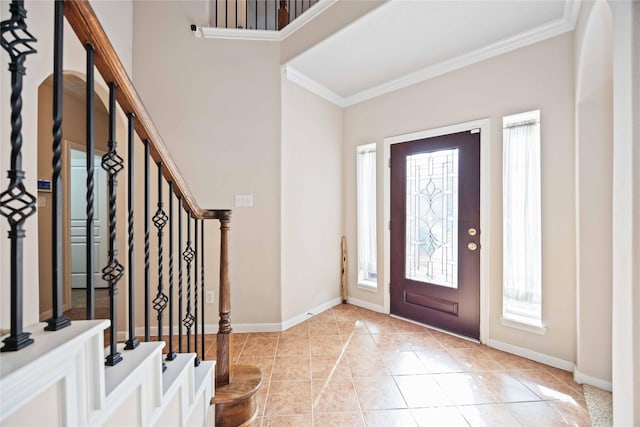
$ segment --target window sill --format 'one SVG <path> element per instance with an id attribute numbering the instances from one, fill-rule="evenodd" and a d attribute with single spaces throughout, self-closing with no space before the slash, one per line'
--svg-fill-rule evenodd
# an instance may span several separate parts
<path id="1" fill-rule="evenodd" d="M 547 327 L 542 324 L 536 325 L 517 320 L 512 319 L 503 317 L 501 317 L 501 321 L 502 325 L 508 327 L 528 332 L 540 335 L 546 335 Z"/>
<path id="2" fill-rule="evenodd" d="M 371 292 L 376 292 L 378 291 L 377 282 L 363 281 L 361 281 L 357 283 L 357 288 L 360 289 Z"/>

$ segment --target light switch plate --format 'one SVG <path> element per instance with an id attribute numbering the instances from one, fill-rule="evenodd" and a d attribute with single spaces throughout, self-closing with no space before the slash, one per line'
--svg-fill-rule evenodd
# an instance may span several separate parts
<path id="1" fill-rule="evenodd" d="M 243 207 L 248 208 L 252 207 L 252 197 L 254 197 L 250 194 L 236 194 L 235 197 L 235 207 Z"/>

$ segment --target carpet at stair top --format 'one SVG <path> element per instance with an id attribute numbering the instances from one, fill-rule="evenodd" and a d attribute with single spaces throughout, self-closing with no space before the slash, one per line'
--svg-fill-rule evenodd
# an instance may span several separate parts
<path id="1" fill-rule="evenodd" d="M 609 427 L 613 425 L 612 408 L 612 393 L 589 385 L 584 385 L 584 395 L 593 427 Z"/>

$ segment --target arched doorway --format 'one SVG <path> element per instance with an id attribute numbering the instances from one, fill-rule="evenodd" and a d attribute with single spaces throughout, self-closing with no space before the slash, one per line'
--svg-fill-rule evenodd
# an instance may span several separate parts
<path id="1" fill-rule="evenodd" d="M 85 212 L 86 184 L 86 112 L 86 86 L 82 76 L 66 72 L 63 77 L 63 148 L 62 163 L 63 247 L 63 310 L 73 320 L 86 318 L 86 265 L 84 261 L 86 250 L 86 216 Z M 95 96 L 95 138 L 96 154 L 94 174 L 95 178 L 94 206 L 95 220 L 94 234 L 96 289 L 96 318 L 108 318 L 108 288 L 100 277 L 100 270 L 106 263 L 106 231 L 107 227 L 106 204 L 106 175 L 100 166 L 99 156 L 107 151 L 108 125 L 108 113 L 100 97 Z M 51 299 L 52 267 L 51 263 L 52 239 L 51 221 L 52 213 L 51 193 L 38 192 L 39 274 L 40 321 L 50 317 L 52 303 Z M 51 75 L 42 82 L 38 89 L 38 180 L 50 180 L 52 167 L 52 103 L 53 91 Z"/>

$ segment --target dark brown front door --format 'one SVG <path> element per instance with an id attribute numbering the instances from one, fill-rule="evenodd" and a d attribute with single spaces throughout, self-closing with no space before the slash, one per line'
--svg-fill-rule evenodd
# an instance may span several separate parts
<path id="1" fill-rule="evenodd" d="M 391 145 L 391 313 L 473 338 L 479 338 L 480 300 L 479 284 L 480 184 L 480 133 L 476 130 L 457 133 Z"/>

